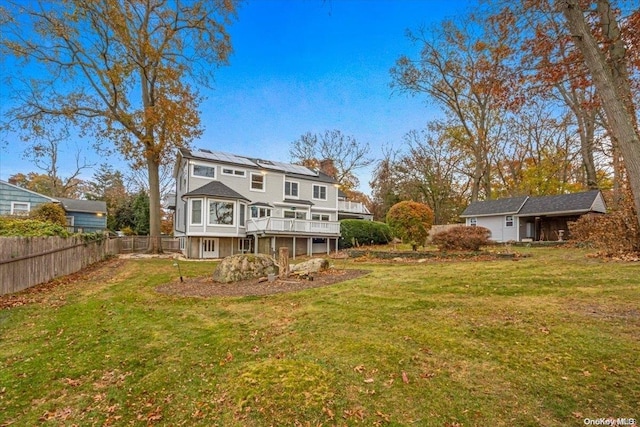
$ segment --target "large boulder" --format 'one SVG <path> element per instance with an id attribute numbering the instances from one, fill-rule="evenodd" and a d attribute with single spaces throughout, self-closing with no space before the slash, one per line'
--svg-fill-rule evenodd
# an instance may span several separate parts
<path id="1" fill-rule="evenodd" d="M 313 258 L 306 261 L 296 264 L 290 266 L 290 273 L 303 274 L 315 273 L 318 272 L 323 271 L 329 268 L 329 260 L 322 258 Z"/>
<path id="2" fill-rule="evenodd" d="M 217 282 L 227 283 L 257 278 L 264 277 L 270 274 L 278 274 L 278 267 L 274 258 L 270 256 L 261 254 L 242 254 L 225 257 L 213 272 L 213 280 Z"/>

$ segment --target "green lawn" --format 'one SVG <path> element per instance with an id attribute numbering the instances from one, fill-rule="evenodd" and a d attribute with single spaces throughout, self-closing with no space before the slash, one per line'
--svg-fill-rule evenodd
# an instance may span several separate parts
<path id="1" fill-rule="evenodd" d="M 429 262 L 406 264 L 336 260 L 337 268 L 371 269 L 369 276 L 327 287 L 263 297 L 197 299 L 172 297 L 154 292 L 157 286 L 178 277 L 172 260 L 111 260 L 80 280 L 59 286 L 33 303 L 0 311 L 0 426 L 62 425 L 311 426 L 355 425 L 482 426 L 582 426 L 584 418 L 619 417 L 640 418 L 640 263 L 606 262 L 585 256 L 588 252 L 571 249 L 522 249 L 533 256 L 519 260 Z M 182 273 L 189 277 L 210 274 L 214 263 L 182 262 Z"/>

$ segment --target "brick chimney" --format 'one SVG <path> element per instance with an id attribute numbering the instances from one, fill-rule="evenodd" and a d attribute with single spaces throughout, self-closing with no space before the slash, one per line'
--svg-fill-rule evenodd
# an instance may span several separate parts
<path id="1" fill-rule="evenodd" d="M 332 159 L 326 158 L 328 159 L 324 159 L 319 162 L 319 170 L 335 179 L 337 175 L 337 170 L 334 164 L 334 160 Z"/>

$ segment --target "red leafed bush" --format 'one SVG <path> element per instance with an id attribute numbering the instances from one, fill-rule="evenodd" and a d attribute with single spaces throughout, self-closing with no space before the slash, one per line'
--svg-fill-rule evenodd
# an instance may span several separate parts
<path id="1" fill-rule="evenodd" d="M 417 245 L 423 245 L 426 241 L 430 229 L 433 223 L 434 215 L 430 207 L 424 204 L 412 201 L 402 201 L 391 207 L 386 217 L 386 222 L 393 231 L 395 235 L 405 241 Z"/>
<path id="2" fill-rule="evenodd" d="M 605 215 L 585 215 L 578 220 L 569 224 L 572 241 L 581 244 L 585 244 L 601 251 L 603 256 L 613 256 L 626 253 L 640 252 L 640 232 L 631 195 L 627 194 L 618 209 Z"/>
<path id="3" fill-rule="evenodd" d="M 481 247 L 490 243 L 489 239 L 491 234 L 490 230 L 484 227 L 470 226 L 458 226 L 438 233 L 433 236 L 432 242 L 442 251 L 451 250 L 478 251 Z"/>

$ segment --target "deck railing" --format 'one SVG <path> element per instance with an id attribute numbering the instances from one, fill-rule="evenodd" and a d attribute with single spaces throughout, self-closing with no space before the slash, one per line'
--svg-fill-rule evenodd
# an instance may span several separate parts
<path id="1" fill-rule="evenodd" d="M 250 220 L 247 224 L 247 233 L 255 232 L 278 233 L 303 233 L 321 235 L 338 235 L 340 232 L 340 223 L 331 221 L 304 220 L 296 219 L 268 217 L 266 218 L 255 218 Z"/>

